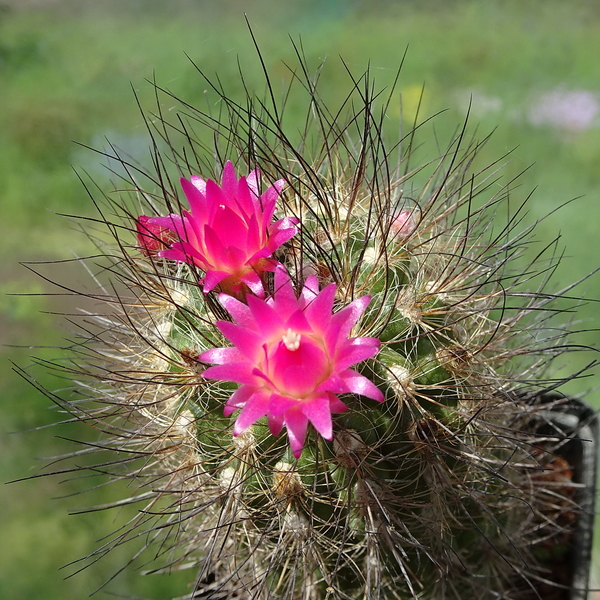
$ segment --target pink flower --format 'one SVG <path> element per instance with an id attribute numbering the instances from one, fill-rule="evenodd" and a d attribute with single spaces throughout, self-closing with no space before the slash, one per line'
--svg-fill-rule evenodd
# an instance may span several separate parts
<path id="1" fill-rule="evenodd" d="M 205 294 L 219 285 L 220 290 L 241 298 L 245 297 L 248 289 L 261 298 L 264 294 L 262 277 L 266 271 L 273 271 L 278 262 L 270 257 L 276 249 L 295 235 L 298 220 L 292 216 L 272 222 L 277 200 L 285 184 L 284 180 L 278 180 L 259 197 L 259 170 L 254 170 L 246 177 L 237 178 L 233 165 L 229 160 L 224 167 L 221 186 L 210 179 L 206 181 L 198 176 L 192 176 L 191 181 L 181 178 L 181 184 L 192 211 L 184 211 L 183 216 L 172 214 L 165 217 L 154 218 L 151 222 L 174 231 L 180 239 L 168 248 L 160 252 L 160 256 L 179 261 L 194 264 L 206 273 L 202 281 Z"/>
<path id="2" fill-rule="evenodd" d="M 146 256 L 157 255 L 160 251 L 165 250 L 168 246 L 176 241 L 176 236 L 171 230 L 165 227 L 152 223 L 152 218 L 141 214 L 136 221 L 136 225 L 138 246 L 141 252 Z"/>
<path id="3" fill-rule="evenodd" d="M 408 210 L 402 210 L 392 218 L 391 227 L 395 237 L 397 237 L 403 240 L 409 237 L 417 229 L 417 224 L 413 215 L 413 212 Z"/>
<path id="4" fill-rule="evenodd" d="M 266 301 L 254 296 L 248 296 L 245 304 L 230 296 L 221 293 L 219 300 L 236 322 L 220 321 L 216 325 L 235 347 L 210 349 L 199 356 L 199 360 L 215 364 L 203 373 L 206 378 L 233 382 L 241 384 L 227 402 L 224 411 L 227 416 L 241 408 L 234 427 L 234 435 L 238 435 L 259 419 L 266 416 L 271 433 L 277 436 L 285 424 L 294 456 L 300 457 L 309 421 L 325 439 L 332 440 L 332 413 L 344 412 L 348 407 L 339 399 L 338 394 L 354 393 L 379 401 L 384 399 L 382 393 L 369 379 L 348 367 L 373 356 L 378 352 L 380 340 L 369 337 L 349 338 L 350 332 L 371 300 L 364 295 L 336 313 L 332 313 L 336 287 L 333 283 L 320 291 L 316 276 L 309 276 L 298 299 L 295 294 L 289 275 L 280 264 L 275 271 L 275 294 Z"/>

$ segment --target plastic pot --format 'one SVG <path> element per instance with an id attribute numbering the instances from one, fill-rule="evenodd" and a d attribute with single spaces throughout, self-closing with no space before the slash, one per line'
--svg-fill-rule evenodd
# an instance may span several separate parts
<path id="1" fill-rule="evenodd" d="M 554 454 L 567 462 L 572 473 L 573 491 L 573 504 L 576 509 L 575 523 L 567 542 L 568 550 L 561 560 L 547 566 L 552 572 L 551 578 L 555 583 L 555 587 L 549 586 L 540 588 L 539 597 L 545 600 L 587 600 L 588 595 L 594 524 L 599 436 L 599 426 L 596 412 L 585 402 L 576 398 L 570 398 L 551 392 L 535 399 L 548 405 L 548 410 L 542 412 L 540 416 L 542 422 L 537 432 L 546 436 Z"/>

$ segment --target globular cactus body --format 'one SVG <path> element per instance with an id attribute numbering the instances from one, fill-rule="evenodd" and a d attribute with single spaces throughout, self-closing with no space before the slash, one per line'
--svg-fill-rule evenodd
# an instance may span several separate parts
<path id="1" fill-rule="evenodd" d="M 540 290 L 545 277 L 518 257 L 525 239 L 510 222 L 500 229 L 491 222 L 497 206 L 506 200 L 507 189 L 491 193 L 494 170 L 468 175 L 478 148 L 459 135 L 418 185 L 421 169 L 408 168 L 410 154 L 394 147 L 398 166 L 392 169 L 369 85 L 353 87 L 362 109 L 333 119 L 308 80 L 310 117 L 319 141 L 316 148 L 298 148 L 267 112 L 244 108 L 222 95 L 232 120 L 224 122 L 188 108 L 180 123 L 196 120 L 215 130 L 223 182 L 217 184 L 200 171 L 201 146 L 188 127 L 156 129 L 181 172 L 189 208 L 160 158 L 157 162 L 159 186 L 149 190 L 131 176 L 137 209 L 122 195 L 112 204 L 122 214 L 125 236 L 113 225 L 119 244 L 109 269 L 134 293 L 108 300 L 114 310 L 97 318 L 101 329 L 87 342 L 96 354 L 79 362 L 92 381 L 83 384 L 101 408 L 84 411 L 78 403 L 66 404 L 69 411 L 100 423 L 112 433 L 110 448 L 125 450 L 139 462 L 114 475 L 132 477 L 142 488 L 137 500 L 147 503 L 118 542 L 134 536 L 139 526 L 167 553 L 166 568 L 198 567 L 198 577 L 188 598 L 318 599 L 394 599 L 535 598 L 550 569 L 540 558 L 549 546 L 559 552 L 565 523 L 576 511 L 568 478 L 548 491 L 539 478 L 553 463 L 555 439 L 537 434 L 543 418 L 537 399 L 546 388 L 542 375 L 565 334 L 546 323 L 552 296 Z M 182 155 L 174 139 L 181 134 L 187 149 Z M 218 197 L 213 209 L 203 203 Z M 280 332 L 270 320 L 284 322 Z"/>

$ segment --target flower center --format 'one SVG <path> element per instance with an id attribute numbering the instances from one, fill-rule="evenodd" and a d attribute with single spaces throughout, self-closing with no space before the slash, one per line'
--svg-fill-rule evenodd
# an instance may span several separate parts
<path id="1" fill-rule="evenodd" d="M 257 364 L 258 370 L 264 373 L 267 388 L 285 397 L 301 400 L 314 393 L 318 386 L 331 375 L 331 364 L 327 354 L 309 332 L 301 334 L 292 328 L 287 328 L 281 332 L 281 336 L 264 345 L 265 359 Z"/>
<path id="2" fill-rule="evenodd" d="M 294 352 L 300 347 L 301 338 L 301 334 L 294 331 L 289 327 L 286 332 L 282 337 L 282 340 L 287 350 Z"/>

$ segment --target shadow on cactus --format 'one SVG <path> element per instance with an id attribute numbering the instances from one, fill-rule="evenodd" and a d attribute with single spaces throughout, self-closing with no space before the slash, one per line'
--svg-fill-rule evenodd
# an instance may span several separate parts
<path id="1" fill-rule="evenodd" d="M 341 106 L 326 106 L 317 89 L 321 69 L 312 75 L 298 51 L 299 61 L 282 102 L 276 102 L 268 75 L 264 98 L 249 92 L 240 103 L 207 78 L 210 111 L 191 106 L 156 85 L 157 111 L 145 116 L 153 151 L 153 168 L 148 171 L 114 150 L 109 159 L 119 166 L 115 191 L 105 194 L 87 185 L 101 218 L 81 221 L 83 230 L 98 242 L 99 253 L 88 261 L 99 291 L 85 294 L 101 306 L 82 317 L 71 366 L 55 365 L 74 381 L 71 398 L 53 399 L 75 419 L 95 426 L 105 437 L 88 448 L 109 481 L 131 480 L 131 497 L 113 502 L 115 507 L 133 504 L 139 509 L 90 559 L 94 560 L 120 544 L 142 538 L 149 572 L 190 569 L 192 585 L 185 598 L 321 599 L 566 598 L 568 584 L 553 579 L 553 561 L 568 560 L 575 525 L 583 512 L 571 466 L 559 453 L 567 434 L 548 428 L 548 411 L 565 403 L 563 396 L 547 394 L 561 385 L 552 371 L 553 359 L 578 347 L 569 344 L 563 308 L 578 305 L 568 289 L 553 295 L 546 287 L 557 262 L 553 243 L 528 261 L 531 229 L 519 230 L 521 208 L 502 222 L 511 190 L 499 183 L 502 164 L 476 168 L 479 144 L 467 138 L 465 123 L 440 156 L 416 165 L 417 139 L 425 124 L 414 124 L 395 141 L 383 127 L 393 91 L 377 92 L 368 71 L 357 78 L 348 70 L 349 94 Z M 288 125 L 287 109 L 292 100 L 295 110 L 304 101 L 305 115 Z M 162 113 L 167 102 L 179 110 Z"/>

